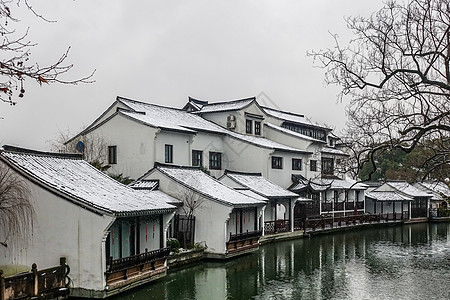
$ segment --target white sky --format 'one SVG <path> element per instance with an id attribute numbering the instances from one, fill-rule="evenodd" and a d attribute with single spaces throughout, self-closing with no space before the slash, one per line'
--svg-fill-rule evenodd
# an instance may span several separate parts
<path id="1" fill-rule="evenodd" d="M 54 62 L 71 45 L 68 62 L 75 65 L 66 79 L 74 79 L 87 75 L 95 69 L 95 83 L 75 86 L 63 85 L 40 85 L 31 81 L 25 81 L 26 95 L 13 107 L 0 102 L 0 145 L 7 144 L 36 149 L 46 150 L 51 146 L 47 141 L 55 139 L 59 131 L 77 133 L 83 125 L 88 125 L 106 109 L 118 95 L 132 99 L 181 108 L 187 101 L 188 96 L 212 102 L 257 96 L 263 93 L 271 99 L 265 105 L 306 115 L 316 122 L 329 125 L 340 131 L 345 125 L 344 103 L 337 103 L 338 87 L 324 86 L 324 71 L 315 67 L 311 57 L 306 56 L 307 51 L 333 47 L 333 40 L 328 32 L 337 33 L 344 39 L 349 37 L 343 16 L 367 16 L 381 8 L 382 0 L 361 1 L 355 0 L 236 0 L 220 1 L 204 0 L 182 1 L 166 0 L 162 1 L 88 0 L 30 0 L 34 9 L 57 23 L 45 23 L 22 9 L 14 10 L 21 19 L 20 28 L 30 27 L 29 39 L 39 44 L 32 49 L 33 59 L 43 65 Z"/>

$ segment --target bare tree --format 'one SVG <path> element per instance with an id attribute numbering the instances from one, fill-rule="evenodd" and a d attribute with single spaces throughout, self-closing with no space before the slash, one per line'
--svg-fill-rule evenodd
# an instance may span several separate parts
<path id="1" fill-rule="evenodd" d="M 406 4 L 388 0 L 383 8 L 368 18 L 360 17 L 347 18 L 347 25 L 354 37 L 345 47 L 340 44 L 338 36 L 334 35 L 335 46 L 331 49 L 313 51 L 309 53 L 326 72 L 325 80 L 327 84 L 335 84 L 342 87 L 339 99 L 347 94 L 351 99 L 347 111 L 348 120 L 346 132 L 343 137 L 343 142 L 352 150 L 353 166 L 359 168 L 366 163 L 371 164 L 375 172 L 377 162 L 373 155 L 385 149 L 399 149 L 408 153 L 417 147 L 425 147 L 429 156 L 423 166 L 428 172 L 450 164 L 450 2 L 446 0 L 409 0 Z"/>
<path id="2" fill-rule="evenodd" d="M 66 132 L 60 131 L 57 137 L 53 140 L 47 141 L 50 145 L 50 150 L 55 152 L 66 153 L 79 153 L 83 154 L 83 158 L 90 163 L 99 169 L 105 171 L 108 169 L 106 160 L 108 144 L 103 136 L 91 132 L 83 135 L 79 135 L 75 137 L 71 134 L 69 130 L 64 131 Z M 77 145 L 80 141 L 84 144 L 82 147 L 77 149 Z"/>
<path id="3" fill-rule="evenodd" d="M 8 243 L 15 243 L 21 241 L 26 242 L 32 233 L 34 216 L 35 212 L 31 203 L 31 195 L 24 180 L 16 173 L 2 163 L 0 163 L 0 227 L 2 230 L 0 245 L 8 248 Z"/>
<path id="4" fill-rule="evenodd" d="M 16 31 L 15 26 L 20 20 L 13 16 L 14 8 L 20 8 L 27 9 L 36 17 L 41 19 L 45 22 L 50 22 L 34 10 L 27 0 L 0 0 L 0 32 L 1 36 L 0 53 L 2 53 L 2 59 L 0 59 L 0 101 L 15 105 L 16 103 L 15 97 L 23 98 L 25 91 L 25 79 L 35 80 L 39 85 L 55 83 L 67 84 L 90 83 L 93 73 L 88 76 L 74 80 L 67 80 L 61 79 L 61 75 L 66 73 L 74 66 L 71 64 L 64 64 L 70 49 L 70 47 L 53 64 L 46 66 L 42 66 L 38 63 L 32 63 L 30 49 L 37 45 L 28 39 L 28 29 L 24 32 L 20 33 Z"/>

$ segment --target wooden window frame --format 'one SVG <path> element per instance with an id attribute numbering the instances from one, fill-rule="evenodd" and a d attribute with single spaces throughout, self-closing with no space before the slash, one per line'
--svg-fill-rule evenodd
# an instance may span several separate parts
<path id="1" fill-rule="evenodd" d="M 113 146 L 108 146 L 108 164 L 117 164 L 117 146 L 115 145 Z"/>

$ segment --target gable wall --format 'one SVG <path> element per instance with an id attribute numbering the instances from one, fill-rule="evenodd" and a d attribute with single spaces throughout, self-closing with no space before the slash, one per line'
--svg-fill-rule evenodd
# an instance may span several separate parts
<path id="1" fill-rule="evenodd" d="M 232 207 L 223 205 L 209 198 L 191 190 L 166 176 L 157 170 L 155 170 L 144 179 L 160 179 L 159 189 L 173 197 L 182 200 L 187 195 L 193 194 L 197 199 L 196 201 L 201 202 L 201 206 L 194 211 L 194 216 L 196 217 L 195 230 L 195 235 L 194 239 L 195 243 L 204 242 L 206 243 L 207 247 L 206 251 L 213 253 L 225 253 L 226 249 L 226 223 L 229 218 L 232 211 Z M 178 214 L 185 214 L 183 209 L 179 207 Z"/>
<path id="2" fill-rule="evenodd" d="M 0 257 L 0 265 L 23 265 L 31 267 L 32 263 L 37 263 L 38 269 L 42 269 L 59 265 L 59 257 L 66 257 L 71 270 L 69 276 L 73 281 L 73 287 L 81 287 L 89 289 L 103 290 L 105 283 L 103 275 L 106 261 L 104 249 L 102 242 L 108 227 L 115 219 L 111 216 L 101 216 L 93 213 L 60 197 L 25 179 L 32 196 L 32 202 L 35 212 L 35 221 L 33 234 L 26 243 L 22 241 L 17 247 L 11 242 L 7 248 L 3 248 Z"/>
<path id="3" fill-rule="evenodd" d="M 154 166 L 155 158 L 155 136 L 157 129 L 147 126 L 131 120 L 121 115 L 117 115 L 91 133 L 103 138 L 105 144 L 104 161 L 107 165 L 108 159 L 107 146 L 117 145 L 117 164 L 112 165 L 108 172 L 114 174 L 122 174 L 131 178 L 136 179 Z"/>

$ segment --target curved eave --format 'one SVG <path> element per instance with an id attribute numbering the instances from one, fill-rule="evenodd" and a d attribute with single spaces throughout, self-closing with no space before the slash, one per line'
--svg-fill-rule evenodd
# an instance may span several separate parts
<path id="1" fill-rule="evenodd" d="M 153 169 L 156 169 L 164 175 L 175 181 L 185 187 L 192 191 L 217 202 L 221 204 L 226 206 L 235 208 L 246 207 L 252 207 L 260 205 L 264 205 L 266 204 L 261 202 L 247 203 L 231 203 L 213 196 L 205 193 L 201 191 L 197 190 L 174 177 L 160 169 L 156 168 Z M 151 170 L 150 172 L 147 174 L 150 174 Z"/>
<path id="2" fill-rule="evenodd" d="M 64 199 L 74 204 L 92 212 L 100 215 L 104 215 L 104 214 L 112 216 L 115 214 L 113 210 L 97 205 L 69 193 L 56 188 L 43 181 L 39 178 L 33 174 L 23 169 L 7 159 L 0 154 L 0 160 L 7 164 L 11 168 L 30 181 L 51 193 Z"/>
<path id="3" fill-rule="evenodd" d="M 289 135 L 296 138 L 301 138 L 308 142 L 316 143 L 327 144 L 327 142 L 322 140 L 316 139 L 313 138 L 305 135 L 302 135 L 294 131 L 292 131 L 288 129 L 285 131 L 278 128 L 276 128 L 281 126 L 279 126 L 273 125 L 275 126 L 270 126 L 273 124 L 269 124 L 265 123 L 264 126 L 281 133 Z"/>
<path id="4" fill-rule="evenodd" d="M 114 212 L 114 215 L 118 217 L 130 217 L 143 216 L 159 214 L 166 214 L 174 212 L 177 208 L 175 206 L 174 208 L 154 209 L 148 210 L 128 211 Z"/>

